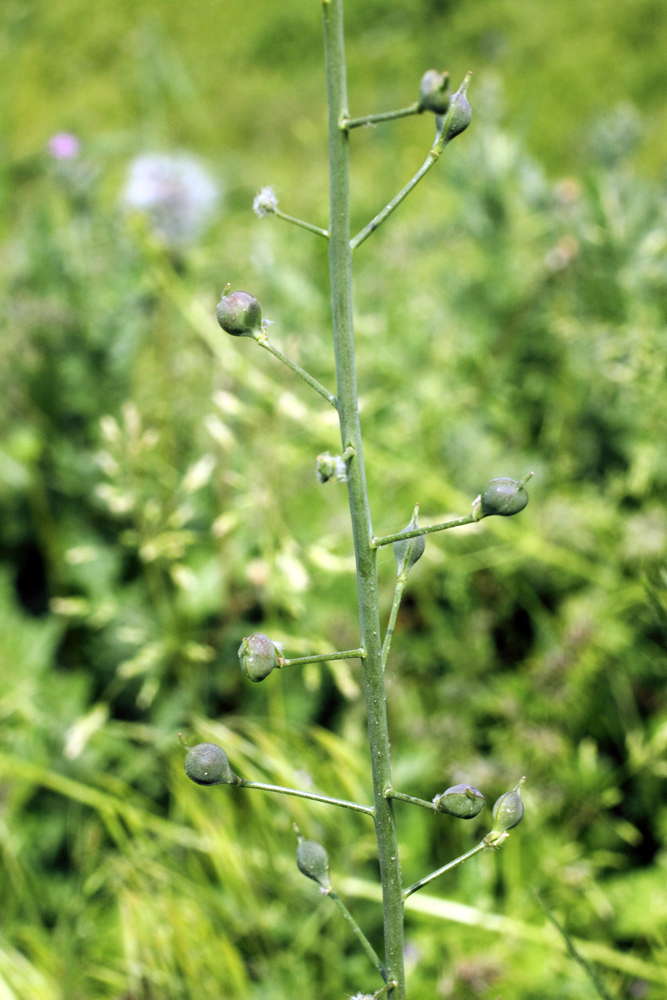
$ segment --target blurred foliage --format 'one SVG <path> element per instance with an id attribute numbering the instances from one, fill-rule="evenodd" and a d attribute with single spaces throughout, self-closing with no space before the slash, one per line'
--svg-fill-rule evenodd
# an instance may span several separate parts
<path id="1" fill-rule="evenodd" d="M 338 449 L 336 414 L 253 344 L 225 337 L 213 321 L 216 298 L 227 280 L 258 295 L 277 344 L 327 385 L 334 386 L 324 241 L 248 212 L 256 187 L 274 182 L 284 210 L 326 225 L 323 87 L 318 20 L 305 4 L 161 7 L 159 17 L 136 5 L 98 5 L 94 19 L 75 6 L 15 2 L 3 8 L 11 112 L 2 155 L 0 398 L 0 845 L 1 859 L 0 994 L 14 998 L 333 998 L 373 988 L 374 976 L 335 911 L 295 869 L 292 821 L 328 847 L 333 879 L 376 945 L 381 947 L 373 829 L 366 817 L 234 788 L 199 789 L 185 780 L 176 733 L 222 743 L 240 775 L 369 802 L 364 708 L 354 660 L 292 669 L 255 686 L 244 682 L 235 655 L 242 636 L 261 628 L 294 656 L 357 647 L 356 594 L 344 487 L 316 483 L 315 455 Z M 664 997 L 666 967 L 667 591 L 667 396 L 667 214 L 664 187 L 649 176 L 663 154 L 653 127 L 665 111 L 652 104 L 664 65 L 665 10 L 634 1 L 612 20 L 604 5 L 558 3 L 529 16 L 527 4 L 431 3 L 410 10 L 350 2 L 350 83 L 355 113 L 403 104 L 423 69 L 449 55 L 454 75 L 483 63 L 503 74 L 505 98 L 493 74 L 479 73 L 472 126 L 393 218 L 356 253 L 358 360 L 371 501 L 378 533 L 400 529 L 418 499 L 423 523 L 464 513 L 489 478 L 535 471 L 525 512 L 431 537 L 403 598 L 388 674 L 388 698 L 397 788 L 427 798 L 462 780 L 482 788 L 489 803 L 526 773 L 526 818 L 500 853 L 477 857 L 424 894 L 468 905 L 469 925 L 453 910 L 408 911 L 410 995 L 513 1000 L 591 998 L 593 986 L 548 933 L 536 889 L 574 937 L 595 943 L 598 968 L 612 994 L 642 1000 Z M 119 201 L 132 155 L 186 146 L 208 156 L 224 201 L 200 242 L 169 249 Z M 433 124 L 421 117 L 354 134 L 355 225 L 362 226 L 422 162 Z M 406 880 L 410 882 L 472 846 L 489 825 L 490 812 L 466 824 L 396 804 Z M 41 150 L 51 134 L 65 127 L 83 139 L 80 156 L 58 161 Z M 389 548 L 380 554 L 383 610 L 389 611 L 396 563 Z M 485 930 L 488 913 L 514 921 Z M 72 42 L 73 18 L 86 25 Z"/>

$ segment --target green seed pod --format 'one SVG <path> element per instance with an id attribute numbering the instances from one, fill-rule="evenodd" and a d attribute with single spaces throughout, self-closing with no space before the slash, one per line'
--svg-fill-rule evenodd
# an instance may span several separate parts
<path id="1" fill-rule="evenodd" d="M 450 100 L 448 92 L 449 80 L 449 73 L 441 73 L 434 69 L 426 72 L 420 82 L 420 96 L 419 105 L 420 111 L 428 110 L 440 115 L 445 114 L 449 107 Z"/>
<path id="2" fill-rule="evenodd" d="M 453 95 L 447 116 L 444 123 L 445 135 L 446 142 L 448 142 L 465 130 L 469 125 L 471 120 L 472 114 L 466 95 L 470 80 L 471 74 L 468 73 L 459 90 Z"/>
<path id="3" fill-rule="evenodd" d="M 478 499 L 473 506 L 473 511 L 477 519 L 492 515 L 509 516 L 518 513 L 526 507 L 529 497 L 522 483 L 509 478 L 498 478 L 490 481 Z M 479 515 L 475 512 L 479 509 Z"/>
<path id="4" fill-rule="evenodd" d="M 201 785 L 228 784 L 238 784 L 242 781 L 231 769 L 227 756 L 223 749 L 214 743 L 201 743 L 187 750 L 184 762 L 185 773 L 194 782 Z"/>
<path id="5" fill-rule="evenodd" d="M 398 574 L 407 574 L 414 564 L 420 559 L 424 552 L 425 548 L 425 540 L 424 536 L 417 536 L 412 538 L 400 540 L 393 543 L 393 549 L 398 565 Z M 419 506 L 417 503 L 410 522 L 403 530 L 414 530 L 418 528 L 418 514 Z"/>
<path id="6" fill-rule="evenodd" d="M 524 807 L 520 790 L 526 779 L 522 777 L 515 787 L 510 791 L 502 795 L 496 802 L 493 808 L 493 834 L 502 834 L 517 826 L 522 820 L 524 813 Z"/>
<path id="7" fill-rule="evenodd" d="M 443 793 L 434 799 L 434 804 L 439 811 L 463 819 L 473 818 L 479 814 L 485 805 L 485 798 L 479 790 L 466 784 L 458 784 L 449 788 Z"/>
<path id="8" fill-rule="evenodd" d="M 234 336 L 252 336 L 262 330 L 262 312 L 259 302 L 249 293 L 242 291 L 238 291 L 230 294 L 224 294 L 217 306 L 216 315 L 219 324 L 225 331 Z"/>
<path id="9" fill-rule="evenodd" d="M 258 632 L 244 638 L 238 651 L 242 671 L 248 679 L 254 682 L 259 682 L 266 678 L 274 668 L 278 667 L 280 662 L 280 655 L 276 646 L 265 634 Z"/>
<path id="10" fill-rule="evenodd" d="M 301 834 L 295 826 L 299 838 L 296 855 L 297 866 L 304 875 L 314 880 L 324 889 L 330 888 L 329 870 L 329 862 L 328 855 L 324 847 L 318 842 L 304 839 Z"/>

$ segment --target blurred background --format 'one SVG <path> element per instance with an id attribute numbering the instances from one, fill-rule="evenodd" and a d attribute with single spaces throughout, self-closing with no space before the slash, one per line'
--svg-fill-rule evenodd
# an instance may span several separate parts
<path id="1" fill-rule="evenodd" d="M 333 881 L 379 949 L 381 926 L 373 827 L 364 816 L 232 788 L 200 789 L 185 779 L 177 736 L 219 742 L 242 776 L 370 801 L 365 715 L 356 660 L 292 669 L 250 686 L 235 655 L 242 636 L 261 629 L 294 656 L 357 647 L 356 592 L 344 486 L 316 483 L 315 456 L 339 450 L 334 411 L 250 341 L 233 341 L 215 326 L 214 306 L 227 281 L 259 297 L 275 343 L 330 387 L 334 383 L 325 241 L 251 210 L 255 191 L 272 184 L 283 211 L 326 227 L 328 209 L 325 93 L 319 3 L 299 0 L 167 3 L 4 0 L 1 17 L 0 320 L 0 996 L 22 1000 L 274 1000 L 312 996 L 330 1000 L 376 989 L 375 975 L 332 906 L 295 870 L 293 821 L 329 849 Z M 667 510 L 667 417 L 666 6 L 654 0 L 563 0 L 537 5 L 527 0 L 347 0 L 350 112 L 356 116 L 414 102 L 425 69 L 449 69 L 455 87 L 471 68 L 473 122 L 396 214 L 355 255 L 359 380 L 374 524 L 379 534 L 399 530 L 419 500 L 423 523 L 464 514 L 490 477 L 535 474 L 524 513 L 431 537 L 410 577 L 387 673 L 396 787 L 425 799 L 462 780 L 481 788 L 490 804 L 525 774 L 526 819 L 498 854 L 485 853 L 428 888 L 429 912 L 407 913 L 409 995 L 458 1000 L 586 1000 L 599 994 L 545 918 L 540 899 L 587 949 L 611 997 L 658 1000 L 667 985 Z M 352 134 L 353 228 L 361 228 L 420 167 L 434 135 L 427 115 Z M 397 822 L 408 884 L 474 845 L 490 827 L 489 809 L 468 824 L 398 803 Z M 380 553 L 382 615 L 388 615 L 396 570 L 392 551 Z"/>

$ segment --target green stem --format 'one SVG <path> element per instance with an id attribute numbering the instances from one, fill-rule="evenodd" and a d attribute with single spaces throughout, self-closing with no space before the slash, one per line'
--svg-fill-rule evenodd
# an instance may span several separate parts
<path id="1" fill-rule="evenodd" d="M 564 927 L 558 921 L 549 907 L 544 902 L 537 891 L 535 894 L 547 917 L 562 937 L 570 955 L 585 971 L 602 1000 L 613 1000 L 612 996 L 590 962 L 589 963 L 577 949 L 571 937 Z"/>
<path id="2" fill-rule="evenodd" d="M 343 916 L 351 926 L 354 933 L 372 963 L 379 972 L 383 980 L 387 981 L 387 975 L 384 967 L 375 950 L 365 935 L 348 909 L 334 890 L 331 888 L 325 891 L 325 894 L 329 896 L 335 904 Z"/>
<path id="3" fill-rule="evenodd" d="M 358 658 L 363 659 L 366 651 L 362 648 L 354 650 L 322 654 L 316 654 L 290 659 L 280 659 L 279 666 L 283 667 L 310 663 L 323 662 L 352 658 Z"/>
<path id="4" fill-rule="evenodd" d="M 340 129 L 340 122 L 347 117 L 347 103 L 342 0 L 327 0 L 323 5 L 329 127 L 330 183 L 330 236 L 328 244 L 339 419 L 343 449 L 354 446 L 355 452 L 348 464 L 348 495 L 356 561 L 361 644 L 367 653 L 363 660 L 363 679 L 368 722 L 375 804 L 375 821 L 383 899 L 385 963 L 389 979 L 396 982 L 394 1000 L 405 1000 L 403 906 L 398 846 L 392 806 L 383 791 L 392 785 L 387 717 L 381 655 L 376 553 L 371 543 L 372 527 L 365 476 L 362 440 L 359 417 L 354 350 L 349 190 L 349 132 Z"/>
<path id="5" fill-rule="evenodd" d="M 379 548 L 401 540 L 415 537 L 472 523 L 477 523 L 474 515 L 467 515 L 458 519 L 425 527 L 403 531 L 387 536 L 373 537 L 371 543 L 373 548 Z"/>
<path id="6" fill-rule="evenodd" d="M 273 214 L 283 220 L 293 224 L 310 232 L 314 233 L 328 239 L 329 234 L 328 231 L 287 214 L 276 208 L 271 212 L 266 214 Z"/>
<path id="7" fill-rule="evenodd" d="M 241 779 L 238 783 L 239 787 L 256 789 L 278 793 L 311 800 L 342 807 L 355 811 L 370 815 L 374 815 L 375 811 L 374 807 L 336 798 L 325 796 L 317 793 L 313 793 L 292 789 L 286 787 Z"/>
<path id="8" fill-rule="evenodd" d="M 393 601 L 389 620 L 385 634 L 381 654 L 383 671 L 385 670 L 396 623 L 398 613 L 403 593 L 407 579 L 407 574 L 401 573 L 397 578 Z"/>
<path id="9" fill-rule="evenodd" d="M 391 120 L 422 113 L 423 109 L 420 106 L 418 101 L 413 104 L 404 108 L 388 112 L 372 114 L 355 118 L 343 118 L 340 123 L 341 129 L 347 130 L 362 126 L 364 126 Z"/>
<path id="10" fill-rule="evenodd" d="M 398 985 L 395 981 L 389 981 L 379 990 L 373 994 L 373 1000 L 378 1000 L 384 994 L 389 992 L 393 989 Z"/>
<path id="11" fill-rule="evenodd" d="M 440 812 L 433 802 L 425 800 L 402 793 L 398 792 L 393 789 L 387 789 L 385 793 L 385 797 L 417 805 L 438 813 Z"/>
<path id="12" fill-rule="evenodd" d="M 257 343 L 289 368 L 303 380 L 307 384 L 317 392 L 329 403 L 336 409 L 338 405 L 337 398 L 308 373 L 269 342 L 265 330 L 253 336 Z"/>
<path id="13" fill-rule="evenodd" d="M 488 845 L 483 841 L 465 854 L 460 856 L 409 887 L 403 893 L 403 900 L 407 899 L 410 895 L 440 876 L 463 862 L 473 856 L 488 848 Z"/>

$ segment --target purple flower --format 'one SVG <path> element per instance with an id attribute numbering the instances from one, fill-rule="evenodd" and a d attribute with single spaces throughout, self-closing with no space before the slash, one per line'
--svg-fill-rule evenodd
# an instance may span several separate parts
<path id="1" fill-rule="evenodd" d="M 57 132 L 49 139 L 48 146 L 48 151 L 53 158 L 59 160 L 67 160 L 76 158 L 80 150 L 80 144 L 79 140 L 74 134 L 66 132 Z"/>
<path id="2" fill-rule="evenodd" d="M 180 245 L 193 241 L 198 237 L 214 211 L 219 200 L 219 192 L 217 186 L 197 159 L 185 154 L 150 154 L 137 157 L 131 164 L 123 198 L 126 207 L 146 214 L 156 235 L 170 245 Z"/>

